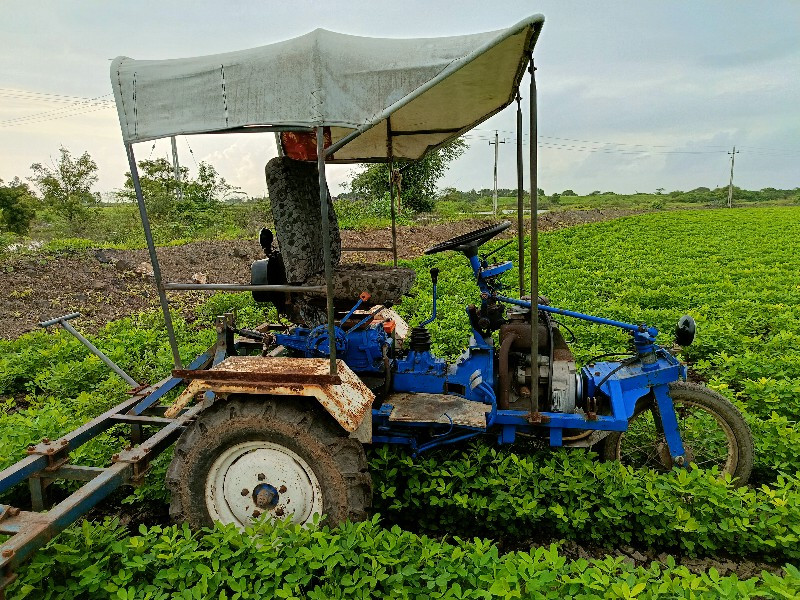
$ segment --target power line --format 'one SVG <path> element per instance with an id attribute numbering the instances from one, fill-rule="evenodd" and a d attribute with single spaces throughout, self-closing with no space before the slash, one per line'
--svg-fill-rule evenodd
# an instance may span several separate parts
<path id="1" fill-rule="evenodd" d="M 70 103 L 83 102 L 92 99 L 88 97 L 58 94 L 11 88 L 0 88 L 0 96 L 43 101 L 50 102 L 65 102 Z M 109 97 L 111 94 L 107 94 Z"/>

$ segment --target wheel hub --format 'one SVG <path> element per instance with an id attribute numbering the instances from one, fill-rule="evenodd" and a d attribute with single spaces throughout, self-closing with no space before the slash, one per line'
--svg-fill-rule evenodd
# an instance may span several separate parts
<path id="1" fill-rule="evenodd" d="M 235 523 L 240 527 L 245 527 L 255 518 L 267 513 L 274 518 L 291 517 L 292 522 L 302 524 L 311 520 L 314 513 L 322 513 L 323 506 L 321 489 L 315 473 L 304 459 L 291 450 L 275 443 L 263 441 L 251 441 L 238 444 L 223 451 L 211 467 L 206 482 L 205 500 L 211 518 L 225 523 Z"/>

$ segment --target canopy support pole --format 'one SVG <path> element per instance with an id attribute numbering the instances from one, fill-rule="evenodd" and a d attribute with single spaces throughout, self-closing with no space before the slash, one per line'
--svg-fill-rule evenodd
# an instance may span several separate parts
<path id="1" fill-rule="evenodd" d="M 397 265 L 397 245 L 396 222 L 395 191 L 394 164 L 391 122 L 390 118 L 387 118 L 387 156 L 389 160 L 389 173 L 390 195 L 391 226 L 392 240 L 392 244 L 393 264 L 396 269 Z"/>
<path id="2" fill-rule="evenodd" d="M 146 207 L 139 177 L 138 169 L 131 143 L 125 143 L 132 181 L 134 188 L 150 257 L 155 282 L 164 317 L 165 324 L 176 369 L 182 369 L 182 365 L 166 294 L 162 281 L 160 267 L 153 239 Z"/>
<path id="3" fill-rule="evenodd" d="M 530 263 L 531 317 L 530 323 L 531 327 L 531 418 L 535 421 L 540 420 L 539 405 L 538 372 L 538 311 L 537 307 L 539 295 L 538 284 L 538 192 L 537 169 L 538 165 L 537 146 L 537 95 L 533 55 L 531 52 L 529 65 L 530 81 L 529 104 L 529 157 L 531 212 Z"/>
<path id="4" fill-rule="evenodd" d="M 320 194 L 320 206 L 322 222 L 324 270 L 325 272 L 328 328 L 330 365 L 330 375 L 337 375 L 335 324 L 333 288 L 333 275 L 331 251 L 331 242 L 327 190 L 324 138 L 324 127 L 320 124 L 316 129 L 318 166 Z"/>
<path id="5" fill-rule="evenodd" d="M 517 226 L 518 248 L 518 267 L 519 293 L 520 297 L 525 296 L 525 260 L 524 239 L 525 235 L 524 212 L 524 200 L 523 145 L 523 128 L 521 102 L 521 97 L 519 89 L 517 87 L 516 100 L 517 104 L 516 123 L 516 127 L 517 175 Z"/>

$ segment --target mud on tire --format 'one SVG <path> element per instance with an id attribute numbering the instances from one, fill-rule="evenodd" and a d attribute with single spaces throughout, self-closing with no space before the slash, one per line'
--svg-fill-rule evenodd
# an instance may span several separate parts
<path id="1" fill-rule="evenodd" d="M 312 470 L 321 490 L 322 510 L 327 523 L 334 525 L 347 520 L 365 520 L 372 498 L 372 484 L 363 447 L 359 441 L 352 438 L 322 409 L 311 400 L 303 397 L 233 396 L 226 400 L 221 399 L 200 414 L 195 422 L 189 425 L 179 439 L 167 473 L 166 483 L 171 492 L 170 516 L 176 521 L 186 521 L 195 529 L 213 523 L 206 492 L 211 470 L 220 456 L 228 450 L 244 443 L 256 442 L 286 449 Z"/>

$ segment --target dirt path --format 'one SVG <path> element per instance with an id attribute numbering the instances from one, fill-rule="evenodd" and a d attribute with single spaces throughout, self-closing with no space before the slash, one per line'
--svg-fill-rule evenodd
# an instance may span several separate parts
<path id="1" fill-rule="evenodd" d="M 158 305 L 149 269 L 149 258 L 146 250 L 84 250 L 54 254 L 32 253 L 4 258 L 0 269 L 0 338 L 11 339 L 36 328 L 39 321 L 73 312 L 82 312 L 79 328 L 84 331 L 95 331 L 110 321 Z M 256 240 L 205 241 L 157 249 L 164 281 L 231 283 L 249 282 L 250 262 L 264 256 Z M 471 219 L 440 224 L 398 227 L 398 253 L 400 258 L 409 259 L 419 256 L 426 247 L 485 225 L 487 220 Z M 540 216 L 540 230 L 545 231 L 582 224 L 613 219 L 642 211 L 616 210 L 589 210 L 546 213 Z M 343 247 L 391 247 L 391 230 L 342 231 Z M 345 252 L 342 260 L 350 262 L 375 262 L 391 260 L 391 253 Z M 195 306 L 203 300 L 205 293 L 191 292 L 180 295 L 180 307 L 189 318 Z M 500 237 L 513 237 L 516 233 L 513 226 Z"/>

